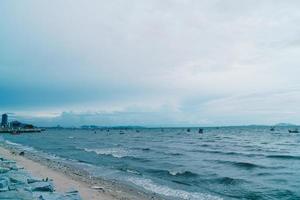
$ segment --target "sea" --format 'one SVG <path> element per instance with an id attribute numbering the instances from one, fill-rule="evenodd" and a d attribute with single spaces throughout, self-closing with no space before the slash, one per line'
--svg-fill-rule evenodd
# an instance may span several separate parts
<path id="1" fill-rule="evenodd" d="M 254 200 L 258 199 L 267 200 L 280 199 L 293 200 L 300 199 L 300 133 L 288 133 L 289 127 L 278 127 L 272 132 L 268 126 L 242 126 L 240 127 L 218 127 L 204 128 L 203 133 L 199 133 L 198 128 L 143 128 L 137 127 L 89 129 L 49 129 L 42 133 L 38 133 L 15 135 L 2 135 L 3 139 L 10 145 L 14 145 L 46 155 L 50 158 L 69 160 L 89 171 L 92 176 L 99 177 L 108 180 L 116 180 L 142 190 L 161 195 L 164 199 L 173 199 L 196 200 L 245 199 Z"/>

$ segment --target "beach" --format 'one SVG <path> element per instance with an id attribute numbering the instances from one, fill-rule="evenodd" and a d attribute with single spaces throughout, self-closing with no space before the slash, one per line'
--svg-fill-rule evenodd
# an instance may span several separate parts
<path id="1" fill-rule="evenodd" d="M 208 0 L 173 0 L 168 1 L 150 0 L 105 1 L 55 0 L 42 1 L 36 0 L 0 0 L 0 200 L 300 200 L 300 62 L 300 1 Z"/>
<path id="2" fill-rule="evenodd" d="M 102 180 L 96 180 L 85 176 L 84 172 L 69 168 L 68 166 L 65 166 L 61 163 L 55 163 L 49 159 L 45 159 L 26 151 L 21 151 L 11 146 L 2 144 L 0 147 L 0 156 L 8 160 L 16 161 L 17 164 L 23 167 L 27 171 L 34 177 L 44 178 L 48 178 L 53 181 L 53 183 L 57 192 L 62 193 L 70 191 L 78 191 L 82 199 L 87 200 L 116 200 L 120 199 L 124 200 L 129 199 L 138 199 L 142 200 L 151 199 L 157 199 L 159 198 L 152 197 L 129 188 L 118 185 L 114 183 L 109 183 Z"/>

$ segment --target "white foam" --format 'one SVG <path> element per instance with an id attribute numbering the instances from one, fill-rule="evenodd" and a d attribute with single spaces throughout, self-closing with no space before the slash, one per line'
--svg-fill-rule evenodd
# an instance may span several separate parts
<path id="1" fill-rule="evenodd" d="M 184 170 L 180 171 L 181 170 L 177 171 L 173 170 L 175 171 L 170 170 L 172 171 L 168 171 L 169 174 L 174 176 L 183 174 L 187 172 L 187 171 Z"/>
<path id="2" fill-rule="evenodd" d="M 140 173 L 137 171 L 128 169 L 126 170 L 128 173 L 137 174 L 139 175 Z"/>
<path id="3" fill-rule="evenodd" d="M 180 172 L 173 171 L 169 171 L 169 175 L 170 174 L 174 176 L 178 175 Z"/>
<path id="4" fill-rule="evenodd" d="M 166 186 L 160 185 L 155 184 L 152 180 L 131 177 L 127 179 L 130 182 L 152 192 L 154 192 L 161 195 L 178 198 L 186 200 L 222 200 L 222 198 L 208 194 L 192 192 L 188 192 L 183 190 L 178 190 L 170 188 Z"/>
<path id="5" fill-rule="evenodd" d="M 14 146 L 19 149 L 22 150 L 31 151 L 32 152 L 37 151 L 32 147 L 26 146 L 21 144 L 12 142 L 8 140 L 5 140 L 5 143 L 9 145 Z"/>
<path id="6" fill-rule="evenodd" d="M 5 140 L 5 144 L 6 143 L 10 145 L 17 146 L 23 146 L 21 144 L 12 142 L 11 141 Z"/>
<path id="7" fill-rule="evenodd" d="M 118 148 L 110 148 L 98 149 L 94 149 L 84 148 L 85 151 L 90 152 L 95 152 L 96 154 L 103 155 L 110 155 L 117 158 L 120 158 L 128 156 L 128 151 L 124 150 L 126 149 Z"/>

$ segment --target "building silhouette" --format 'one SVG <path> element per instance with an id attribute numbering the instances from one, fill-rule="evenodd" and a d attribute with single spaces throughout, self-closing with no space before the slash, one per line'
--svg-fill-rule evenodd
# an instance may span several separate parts
<path id="1" fill-rule="evenodd" d="M 2 127 L 8 127 L 8 115 L 6 114 L 2 114 L 1 128 Z"/>

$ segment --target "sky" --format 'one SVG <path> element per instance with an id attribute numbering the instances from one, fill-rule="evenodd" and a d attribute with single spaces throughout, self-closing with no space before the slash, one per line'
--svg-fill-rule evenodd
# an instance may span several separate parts
<path id="1" fill-rule="evenodd" d="M 0 111 L 10 113 L 11 118 L 25 121 L 42 126 L 62 125 L 67 126 L 78 126 L 86 124 L 107 125 L 180 126 L 216 126 L 227 125 L 272 124 L 281 122 L 300 123 L 300 1 L 296 0 L 225 0 L 115 0 L 111 1 L 95 0 L 28 0 L 24 1 L 10 0 L 1 0 L 0 5 Z"/>

